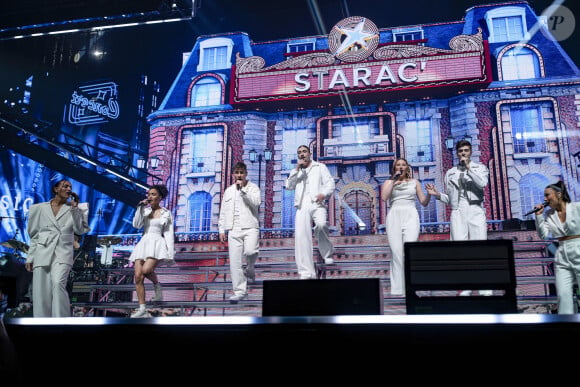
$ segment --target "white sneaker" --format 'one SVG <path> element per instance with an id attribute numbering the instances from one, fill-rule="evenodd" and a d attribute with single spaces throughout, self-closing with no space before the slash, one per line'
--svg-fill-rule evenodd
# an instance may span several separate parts
<path id="1" fill-rule="evenodd" d="M 162 288 L 160 283 L 158 283 L 154 285 L 154 289 L 155 293 L 151 300 L 153 302 L 158 302 L 163 301 L 163 295 Z"/>
<path id="2" fill-rule="evenodd" d="M 472 295 L 472 291 L 470 290 L 465 290 L 460 292 L 459 291 L 459 296 L 470 296 Z"/>
<path id="3" fill-rule="evenodd" d="M 146 318 L 151 317 L 149 313 L 148 313 L 146 309 L 141 310 L 141 308 L 131 315 L 131 318 Z"/>
<path id="4" fill-rule="evenodd" d="M 324 261 L 324 263 L 328 265 L 333 264 L 334 264 L 334 262 L 333 258 L 325 258 Z"/>
<path id="5" fill-rule="evenodd" d="M 234 294 L 233 296 L 229 297 L 229 299 L 230 303 L 234 304 L 237 303 L 242 300 L 246 298 L 247 298 L 248 294 Z"/>
<path id="6" fill-rule="evenodd" d="M 493 290 L 479 290 L 479 295 L 484 296 L 493 296 Z"/>

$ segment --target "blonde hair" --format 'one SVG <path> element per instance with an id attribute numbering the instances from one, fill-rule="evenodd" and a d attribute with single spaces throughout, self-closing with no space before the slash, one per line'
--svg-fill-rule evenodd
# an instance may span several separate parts
<path id="1" fill-rule="evenodd" d="M 403 161 L 405 162 L 407 166 L 405 170 L 405 178 L 409 178 L 408 179 L 412 178 L 412 169 L 410 165 L 406 159 L 401 157 L 397 158 L 396 158 L 392 165 L 391 172 L 393 175 L 395 172 L 395 168 L 398 161 Z"/>

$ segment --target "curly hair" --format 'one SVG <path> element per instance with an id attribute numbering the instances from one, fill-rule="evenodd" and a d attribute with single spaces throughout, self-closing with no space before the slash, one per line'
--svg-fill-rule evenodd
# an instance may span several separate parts
<path id="1" fill-rule="evenodd" d="M 150 189 L 155 189 L 159 194 L 162 199 L 166 198 L 168 194 L 168 190 L 165 184 L 155 184 L 150 187 Z"/>

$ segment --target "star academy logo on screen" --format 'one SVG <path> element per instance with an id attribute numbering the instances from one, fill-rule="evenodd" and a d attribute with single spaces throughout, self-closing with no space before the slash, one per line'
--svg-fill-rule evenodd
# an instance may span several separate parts
<path id="1" fill-rule="evenodd" d="M 81 125 L 105 123 L 118 118 L 120 113 L 119 109 L 117 84 L 113 82 L 105 82 L 81 86 L 73 92 L 68 108 L 68 122 L 75 125 Z"/>

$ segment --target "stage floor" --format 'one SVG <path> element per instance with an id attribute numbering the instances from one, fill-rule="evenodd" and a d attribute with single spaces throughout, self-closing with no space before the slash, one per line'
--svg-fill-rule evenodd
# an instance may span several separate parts
<path id="1" fill-rule="evenodd" d="M 458 364 L 480 370 L 481 364 L 476 359 L 493 359 L 493 370 L 509 369 L 515 361 L 535 356 L 548 357 L 553 345 L 560 343 L 573 346 L 580 341 L 580 315 L 512 314 L 450 315 L 360 315 L 276 317 L 162 317 L 135 319 L 119 317 L 23 318 L 4 319 L 4 323 L 18 363 L 20 381 L 43 380 L 56 369 L 62 368 L 67 380 L 91 380 L 96 377 L 107 380 L 116 372 L 122 372 L 129 381 L 139 375 L 161 374 L 164 381 L 184 382 L 203 374 L 212 374 L 218 384 L 241 373 L 265 373 L 265 367 L 288 374 L 296 367 L 319 368 L 332 367 L 333 377 L 359 374 L 361 367 L 368 367 L 378 361 L 391 367 L 406 367 L 411 362 L 428 362 L 419 367 L 447 367 Z"/>

